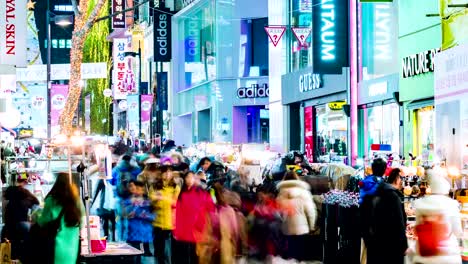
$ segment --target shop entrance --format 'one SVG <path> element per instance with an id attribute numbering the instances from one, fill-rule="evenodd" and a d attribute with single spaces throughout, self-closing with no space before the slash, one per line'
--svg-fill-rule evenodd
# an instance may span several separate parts
<path id="1" fill-rule="evenodd" d="M 204 109 L 206 110 L 199 111 L 198 114 L 198 142 L 211 142 L 211 109 Z"/>
<path id="2" fill-rule="evenodd" d="M 234 106 L 233 109 L 233 144 L 252 143 L 260 143 L 269 142 L 269 110 L 264 108 L 266 106 Z"/>

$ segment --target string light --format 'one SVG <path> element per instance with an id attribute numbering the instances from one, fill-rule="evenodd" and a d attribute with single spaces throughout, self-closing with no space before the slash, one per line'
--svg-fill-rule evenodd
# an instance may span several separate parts
<path id="1" fill-rule="evenodd" d="M 79 5 L 78 12 L 75 11 L 75 23 L 72 38 L 72 45 L 70 57 L 70 61 L 71 71 L 69 83 L 69 94 L 66 101 L 64 109 L 60 117 L 60 121 L 61 133 L 68 135 L 71 135 L 73 131 L 72 126 L 75 113 L 78 106 L 81 95 L 82 87 L 80 84 L 81 80 L 81 67 L 83 59 L 83 52 L 85 40 L 102 8 L 107 0 L 98 0 L 90 14 L 87 16 L 87 11 L 92 1 L 86 0 L 80 0 Z"/>

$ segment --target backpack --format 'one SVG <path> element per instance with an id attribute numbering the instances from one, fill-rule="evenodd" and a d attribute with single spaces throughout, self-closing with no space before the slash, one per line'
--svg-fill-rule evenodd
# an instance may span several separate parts
<path id="1" fill-rule="evenodd" d="M 126 198 L 130 196 L 130 194 L 128 188 L 128 184 L 132 178 L 130 171 L 126 170 L 120 172 L 117 187 L 117 195 L 122 198 Z"/>

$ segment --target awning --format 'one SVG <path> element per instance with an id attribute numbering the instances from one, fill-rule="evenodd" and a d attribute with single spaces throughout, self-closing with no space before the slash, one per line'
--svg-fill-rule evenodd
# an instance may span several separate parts
<path id="1" fill-rule="evenodd" d="M 114 38 L 126 38 L 128 36 L 127 33 L 127 29 L 123 28 L 122 29 L 118 28 L 119 29 L 114 29 L 113 32 L 112 32 L 108 35 L 106 39 L 109 41 L 113 41 Z"/>
<path id="2" fill-rule="evenodd" d="M 409 110 L 414 110 L 419 109 L 430 106 L 434 106 L 434 98 L 427 98 L 429 99 L 417 100 L 411 101 L 411 102 L 407 104 L 406 109 Z"/>

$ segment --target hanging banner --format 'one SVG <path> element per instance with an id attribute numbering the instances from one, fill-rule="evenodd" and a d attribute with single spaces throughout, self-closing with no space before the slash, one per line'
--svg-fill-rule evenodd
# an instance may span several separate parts
<path id="1" fill-rule="evenodd" d="M 153 95 L 152 95 L 144 94 L 146 95 L 141 95 L 141 122 L 144 123 L 149 122 L 151 117 L 152 108 L 153 100 Z"/>
<path id="2" fill-rule="evenodd" d="M 170 62 L 172 57 L 171 43 L 171 18 L 170 9 L 160 7 L 159 9 L 155 9 L 153 14 L 154 18 L 153 28 L 154 32 L 153 31 L 154 40 L 153 38 L 154 52 L 154 62 Z"/>
<path id="3" fill-rule="evenodd" d="M 18 82 L 42 82 L 47 80 L 47 65 L 30 65 L 25 68 L 16 68 L 16 77 Z M 82 72 L 81 79 L 100 79 L 107 78 L 107 63 L 103 62 L 97 63 L 82 63 L 81 66 Z M 70 75 L 71 69 L 70 64 L 51 64 L 51 80 L 70 80 Z"/>
<path id="4" fill-rule="evenodd" d="M 55 84 L 51 84 L 51 117 L 52 135 L 57 135 L 59 132 L 59 119 L 62 112 L 64 108 L 66 100 L 68 96 L 68 85 Z"/>
<path id="5" fill-rule="evenodd" d="M 311 27 L 293 27 L 291 28 L 295 36 L 299 42 L 300 46 L 305 47 L 309 46 L 308 45 L 307 39 L 311 33 L 312 29 Z"/>
<path id="6" fill-rule="evenodd" d="M 126 99 L 127 91 L 124 83 L 125 81 L 126 69 L 126 65 L 125 54 L 124 54 L 127 42 L 127 38 L 115 38 L 113 44 L 113 61 L 114 65 L 113 70 L 114 75 L 113 78 L 113 89 L 114 99 L 117 100 Z"/>
<path id="7" fill-rule="evenodd" d="M 314 127 L 313 126 L 313 122 L 314 118 L 313 113 L 313 106 L 309 106 L 304 108 L 304 140 L 306 156 L 307 157 L 309 162 L 313 162 L 314 139 L 313 134 Z"/>
<path id="8" fill-rule="evenodd" d="M 139 95 L 128 95 L 127 98 L 127 114 L 128 130 L 132 136 L 136 136 L 138 135 L 139 127 L 139 99 Z"/>
<path id="9" fill-rule="evenodd" d="M 312 15 L 313 17 L 313 37 L 314 41 L 313 50 L 313 65 L 314 73 L 327 74 L 341 74 L 343 67 L 349 67 L 348 51 L 349 41 L 348 35 L 349 29 L 349 0 L 314 0 Z"/>
<path id="10" fill-rule="evenodd" d="M 125 28 L 125 13 L 121 13 L 112 17 L 112 27 L 113 29 L 120 28 Z M 126 9 L 126 0 L 112 0 L 112 13 L 117 13 L 122 11 Z"/>
<path id="11" fill-rule="evenodd" d="M 33 128 L 34 132 L 34 136 L 38 138 L 47 138 L 47 88 L 45 84 L 40 85 L 28 86 L 29 90 L 30 102 L 29 100 L 30 108 L 30 112 L 29 123 L 26 123 L 26 126 Z"/>
<path id="12" fill-rule="evenodd" d="M 440 5 L 439 3 L 440 10 L 442 30 L 442 51 L 453 47 L 457 45 L 467 43 L 468 39 L 468 30 L 467 26 L 468 20 L 468 8 L 462 7 L 455 8 L 453 7 L 449 7 L 450 4 L 457 4 L 466 3 L 466 1 L 448 0 L 440 0 Z"/>
<path id="13" fill-rule="evenodd" d="M 158 110 L 168 110 L 168 73 L 166 72 L 160 72 L 158 73 L 157 74 L 157 102 Z"/>
<path id="14" fill-rule="evenodd" d="M 284 26 L 266 26 L 264 28 L 269 38 L 275 47 L 276 47 L 279 42 L 284 34 L 286 30 L 286 27 Z"/>
<path id="15" fill-rule="evenodd" d="M 27 63 L 26 55 L 27 19 L 27 15 L 26 0 L 2 0 L 0 3 L 0 64 L 11 65 L 16 65 L 16 67 L 26 67 Z"/>

